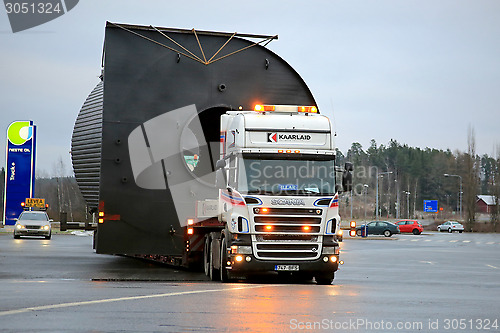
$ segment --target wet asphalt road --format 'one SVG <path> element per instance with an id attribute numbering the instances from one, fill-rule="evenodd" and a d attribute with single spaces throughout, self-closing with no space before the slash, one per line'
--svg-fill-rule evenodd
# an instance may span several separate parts
<path id="1" fill-rule="evenodd" d="M 408 235 L 369 239 L 347 239 L 342 245 L 342 258 L 345 262 L 331 286 L 318 286 L 312 281 L 282 283 L 273 276 L 245 282 L 226 284 L 208 282 L 203 274 L 160 266 L 125 257 L 98 255 L 92 251 L 92 236 L 54 235 L 52 240 L 36 239 L 14 240 L 10 234 L 0 233 L 0 332 L 192 332 L 198 331 L 227 332 L 296 332 L 309 331 L 364 332 L 483 332 L 500 331 L 500 235 L 486 234 L 445 234 L 431 233 L 418 236 Z"/>

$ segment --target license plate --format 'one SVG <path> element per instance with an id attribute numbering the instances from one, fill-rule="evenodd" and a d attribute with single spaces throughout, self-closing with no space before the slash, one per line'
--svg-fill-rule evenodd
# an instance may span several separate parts
<path id="1" fill-rule="evenodd" d="M 275 271 L 299 271 L 299 265 L 275 265 Z"/>

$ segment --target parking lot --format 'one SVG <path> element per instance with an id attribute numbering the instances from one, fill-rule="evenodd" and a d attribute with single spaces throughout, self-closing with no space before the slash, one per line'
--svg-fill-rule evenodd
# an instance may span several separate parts
<path id="1" fill-rule="evenodd" d="M 312 281 L 282 281 L 273 276 L 227 284 L 209 282 L 202 273 L 157 265 L 125 257 L 94 254 L 92 247 L 92 237 L 81 232 L 75 234 L 55 234 L 51 240 L 31 238 L 13 240 L 12 235 L 2 232 L 0 236 L 0 321 L 2 329 L 10 331 L 116 331 L 145 332 L 168 331 L 246 331 L 257 332 L 305 330 L 370 331 L 385 324 L 385 331 L 395 330 L 413 332 L 422 325 L 422 331 L 449 331 L 446 325 L 465 323 L 469 325 L 465 331 L 485 331 L 477 325 L 490 323 L 490 331 L 497 329 L 491 326 L 499 316 L 498 296 L 500 292 L 500 236 L 495 234 L 445 233 L 425 232 L 421 235 L 374 236 L 367 239 L 349 238 L 342 244 L 342 258 L 345 262 L 331 286 L 318 286 Z"/>

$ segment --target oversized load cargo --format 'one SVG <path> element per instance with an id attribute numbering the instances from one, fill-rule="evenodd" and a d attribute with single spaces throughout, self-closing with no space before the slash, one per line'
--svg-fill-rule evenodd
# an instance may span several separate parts
<path id="1" fill-rule="evenodd" d="M 254 109 L 255 105 L 284 105 L 307 106 L 306 114 L 319 113 L 314 99 L 303 79 L 282 59 L 264 46 L 278 37 L 126 25 L 107 22 L 105 35 L 102 80 L 86 100 L 77 118 L 72 139 L 72 158 L 76 179 L 89 206 L 97 212 L 99 221 L 94 245 L 97 253 L 160 256 L 178 259 L 184 264 L 202 255 L 208 234 L 228 228 L 218 207 L 219 195 L 226 189 L 216 188 L 217 160 L 225 158 L 228 136 L 237 134 L 224 131 L 221 122 L 222 116 Z M 247 118 L 254 128 L 253 138 L 276 140 L 278 136 L 271 136 L 267 139 L 264 135 L 280 132 L 284 141 L 297 139 L 299 134 L 319 138 L 318 132 L 328 133 L 328 149 L 334 154 L 333 139 L 329 122 L 318 119 L 315 123 L 326 129 L 303 128 L 300 133 L 294 128 L 280 127 L 276 117 L 267 125 L 254 116 Z M 289 115 L 295 115 L 300 110 L 294 109 Z M 193 234 L 191 224 L 198 228 Z M 258 141 L 254 141 L 253 148 L 258 147 Z M 335 193 L 330 193 L 329 198 L 333 200 Z"/>

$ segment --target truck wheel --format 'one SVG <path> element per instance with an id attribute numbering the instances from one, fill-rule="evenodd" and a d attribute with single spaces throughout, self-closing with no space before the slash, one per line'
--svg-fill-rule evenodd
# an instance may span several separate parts
<path id="1" fill-rule="evenodd" d="M 383 234 L 384 234 L 385 237 L 391 237 L 392 234 L 390 230 L 385 230 Z"/>
<path id="2" fill-rule="evenodd" d="M 212 281 L 218 281 L 220 277 L 217 270 L 214 267 L 214 254 L 212 250 L 212 245 L 210 241 L 209 252 L 210 263 L 209 266 L 209 276 Z"/>
<path id="3" fill-rule="evenodd" d="M 227 247 L 226 240 L 224 237 L 221 242 L 220 259 L 220 280 L 225 283 L 225 282 L 229 282 L 231 279 L 231 272 L 226 269 L 227 259 L 228 261 L 227 254 Z"/>
<path id="4" fill-rule="evenodd" d="M 329 273 L 331 274 L 326 274 L 316 275 L 315 278 L 317 284 L 320 285 L 331 285 L 331 284 L 334 279 L 334 273 Z"/>
<path id="5" fill-rule="evenodd" d="M 207 235 L 205 238 L 203 257 L 204 271 L 204 272 L 206 276 L 210 276 L 210 252 L 209 254 L 210 248 L 210 239 Z"/>

